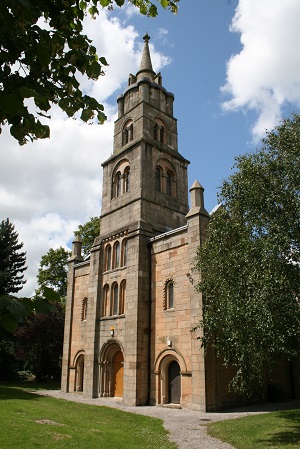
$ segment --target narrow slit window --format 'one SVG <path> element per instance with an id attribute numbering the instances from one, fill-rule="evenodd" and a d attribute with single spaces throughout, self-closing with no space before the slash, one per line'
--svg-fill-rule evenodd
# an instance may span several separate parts
<path id="1" fill-rule="evenodd" d="M 171 281 L 167 283 L 166 290 L 166 303 L 167 309 L 173 309 L 174 307 L 174 283 L 175 282 Z"/>
<path id="2" fill-rule="evenodd" d="M 161 171 L 160 167 L 156 167 L 155 174 L 155 189 L 157 192 L 161 192 Z"/>
<path id="3" fill-rule="evenodd" d="M 107 245 L 106 247 L 105 256 L 105 270 L 108 271 L 111 269 L 111 245 Z"/>
<path id="4" fill-rule="evenodd" d="M 118 299 L 119 291 L 118 285 L 116 282 L 113 287 L 113 300 L 112 315 L 118 315 L 118 303 L 119 303 Z"/>
<path id="5" fill-rule="evenodd" d="M 120 246 L 119 242 L 116 242 L 114 245 L 113 263 L 113 268 L 115 268 L 119 267 L 120 261 Z"/>
<path id="6" fill-rule="evenodd" d="M 172 174 L 169 172 L 167 172 L 166 177 L 166 194 L 170 196 L 171 196 L 172 192 Z"/>

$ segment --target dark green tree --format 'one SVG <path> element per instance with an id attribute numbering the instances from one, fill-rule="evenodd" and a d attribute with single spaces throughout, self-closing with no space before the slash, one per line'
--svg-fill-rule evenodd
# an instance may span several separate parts
<path id="1" fill-rule="evenodd" d="M 64 322 L 64 308 L 62 304 L 56 303 L 51 311 L 46 314 L 33 314 L 29 316 L 25 323 L 18 328 L 14 336 L 15 346 L 15 354 L 18 359 L 23 361 L 25 370 L 29 370 L 36 375 L 37 380 L 50 378 L 59 379 L 61 372 L 61 364 L 63 344 Z"/>
<path id="2" fill-rule="evenodd" d="M 39 288 L 38 291 L 42 288 L 47 287 L 51 288 L 62 297 L 65 297 L 67 292 L 67 269 L 68 271 L 67 263 L 71 253 L 62 247 L 57 248 L 59 249 L 54 249 L 50 248 L 48 252 L 41 258 L 40 266 L 38 272 L 37 279 Z"/>
<path id="3" fill-rule="evenodd" d="M 95 80 L 104 75 L 103 67 L 108 65 L 104 57 L 98 57 L 92 42 L 83 32 L 83 19 L 88 13 L 93 17 L 98 14 L 98 8 L 104 7 L 111 8 L 124 5 L 124 0 L 66 0 L 62 1 L 52 0 L 1 0 L 0 12 L 0 129 L 5 124 L 9 124 L 11 135 L 18 140 L 21 145 L 30 140 L 49 137 L 49 126 L 41 122 L 41 118 L 50 118 L 48 112 L 53 104 L 57 105 L 71 117 L 78 113 L 83 121 L 88 122 L 94 119 L 102 124 L 106 117 L 101 104 L 95 99 L 81 92 L 78 73 Z M 140 9 L 141 14 L 147 14 L 153 17 L 157 15 L 157 8 L 150 0 L 127 0 Z M 177 13 L 177 0 L 159 0 L 162 6 Z M 32 107 L 28 107 L 28 99 L 31 99 Z"/>
<path id="4" fill-rule="evenodd" d="M 208 226 L 206 243 L 198 251 L 196 268 L 200 271 L 202 279 L 197 288 L 203 292 L 204 299 L 202 328 L 204 333 L 203 342 L 206 347 L 213 343 L 219 356 L 224 357 L 224 364 L 236 366 L 236 374 L 232 381 L 234 387 L 243 392 L 251 392 L 262 379 L 263 370 L 268 368 L 270 373 L 282 356 L 286 356 L 290 361 L 300 353 L 300 305 L 299 301 L 300 275 L 300 115 L 295 115 L 285 120 L 262 140 L 262 145 L 256 152 L 236 157 L 235 171 L 222 185 L 219 197 L 222 206 L 214 213 Z"/>
<path id="5" fill-rule="evenodd" d="M 6 220 L 2 220 L 0 227 L 0 295 L 3 295 L 12 293 L 16 293 L 21 290 L 26 281 L 24 279 L 24 271 L 28 268 L 25 266 L 26 262 L 26 252 L 20 252 L 23 246 L 23 242 L 19 243 L 18 238 L 18 234 L 15 230 L 14 226 L 10 221 L 8 217 Z"/>
<path id="6" fill-rule="evenodd" d="M 78 230 L 74 231 L 74 235 L 78 235 L 81 237 L 83 254 L 84 256 L 88 256 L 91 250 L 94 241 L 97 236 L 99 236 L 100 232 L 100 218 L 98 217 L 90 217 L 90 220 L 83 225 L 78 225 Z"/>

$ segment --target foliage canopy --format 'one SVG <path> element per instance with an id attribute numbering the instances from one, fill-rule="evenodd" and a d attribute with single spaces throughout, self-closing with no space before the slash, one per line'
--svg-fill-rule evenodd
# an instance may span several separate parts
<path id="1" fill-rule="evenodd" d="M 94 240 L 100 233 L 100 218 L 98 217 L 90 217 L 89 221 L 82 225 L 79 225 L 77 230 L 74 233 L 76 236 L 79 235 L 81 239 L 82 245 L 83 257 L 88 256 L 91 250 Z"/>
<path id="2" fill-rule="evenodd" d="M 50 248 L 46 254 L 42 256 L 38 272 L 37 279 L 39 288 L 44 288 L 45 286 L 51 288 L 56 292 L 62 297 L 65 297 L 67 292 L 67 263 L 71 253 L 62 247 L 57 248 L 59 249 L 54 249 Z"/>
<path id="3" fill-rule="evenodd" d="M 198 250 L 196 267 L 201 273 L 202 279 L 197 288 L 203 292 L 204 301 L 202 326 L 204 333 L 203 342 L 205 346 L 212 342 L 215 346 L 218 354 L 223 357 L 226 365 L 232 364 L 238 369 L 232 382 L 233 386 L 243 392 L 251 392 L 262 378 L 263 371 L 267 366 L 271 371 L 283 354 L 291 360 L 300 352 L 300 309 L 299 298 L 300 276 L 300 116 L 294 115 L 289 119 L 285 120 L 262 140 L 261 148 L 253 153 L 236 157 L 235 172 L 223 183 L 219 196 L 221 206 L 213 215 L 207 230 L 207 239 L 203 247 Z"/>
<path id="4" fill-rule="evenodd" d="M 50 133 L 49 126 L 40 120 L 44 118 L 50 118 L 49 111 L 52 105 L 58 105 L 70 118 L 78 113 L 84 122 L 91 122 L 94 118 L 101 123 L 105 120 L 103 105 L 80 90 L 78 73 L 95 80 L 104 74 L 103 67 L 108 65 L 106 59 L 98 56 L 91 40 L 83 32 L 83 22 L 85 15 L 89 14 L 93 17 L 98 14 L 99 8 L 104 7 L 111 9 L 115 6 L 122 6 L 126 0 L 65 0 L 61 1 L 51 0 L 1 0 L 0 12 L 0 129 L 5 124 L 9 124 L 11 134 L 21 145 L 30 140 L 49 137 Z M 157 7 L 149 0 L 127 0 L 139 9 L 141 13 L 154 17 L 157 15 Z M 170 8 L 172 12 L 177 12 L 177 0 L 158 0 L 163 8 Z"/>

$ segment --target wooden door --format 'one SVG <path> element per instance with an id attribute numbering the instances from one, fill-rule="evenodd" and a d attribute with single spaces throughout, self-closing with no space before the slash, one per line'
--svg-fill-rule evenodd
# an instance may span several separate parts
<path id="1" fill-rule="evenodd" d="M 181 391 L 180 367 L 176 361 L 172 361 L 169 366 L 168 370 L 169 388 L 169 403 L 178 404 L 180 403 Z"/>
<path id="2" fill-rule="evenodd" d="M 84 355 L 80 355 L 78 358 L 76 365 L 76 370 L 75 387 L 75 391 L 79 391 L 82 392 L 83 390 L 84 372 Z"/>
<path id="3" fill-rule="evenodd" d="M 114 392 L 113 396 L 116 397 L 122 397 L 123 395 L 123 361 L 124 361 L 122 352 L 118 351 L 115 356 L 113 365 L 114 367 Z"/>

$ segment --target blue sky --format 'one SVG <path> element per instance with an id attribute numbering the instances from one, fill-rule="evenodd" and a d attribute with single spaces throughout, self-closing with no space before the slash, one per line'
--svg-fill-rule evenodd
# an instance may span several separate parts
<path id="1" fill-rule="evenodd" d="M 21 147 L 10 137 L 8 128 L 4 130 L 0 138 L 0 219 L 10 218 L 15 225 L 27 253 L 27 282 L 21 294 L 31 295 L 36 287 L 36 275 L 41 256 L 51 248 L 69 247 L 75 230 L 92 216 L 100 215 L 101 207 L 102 172 L 101 164 L 112 152 L 113 124 L 116 117 L 116 98 L 125 89 L 129 73 L 137 73 L 143 45 L 143 36 L 147 30 L 151 37 L 150 46 L 154 70 L 162 72 L 164 87 L 175 94 L 174 114 L 178 121 L 179 152 L 191 162 L 189 168 L 189 186 L 197 179 L 205 189 L 205 204 L 208 212 L 216 205 L 218 186 L 231 172 L 235 156 L 253 150 L 267 129 L 272 129 L 282 117 L 290 115 L 291 111 L 299 112 L 300 100 L 300 0 L 187 0 L 181 0 L 178 16 L 159 8 L 159 17 L 151 19 L 141 16 L 135 8 L 126 6 L 112 12 L 102 11 L 96 20 L 85 19 L 85 31 L 93 40 L 99 56 L 105 56 L 109 63 L 105 76 L 94 82 L 81 77 L 82 88 L 105 105 L 108 120 L 104 126 L 90 126 L 68 118 L 55 106 L 51 112 L 51 138 L 46 140 L 34 142 Z"/>

